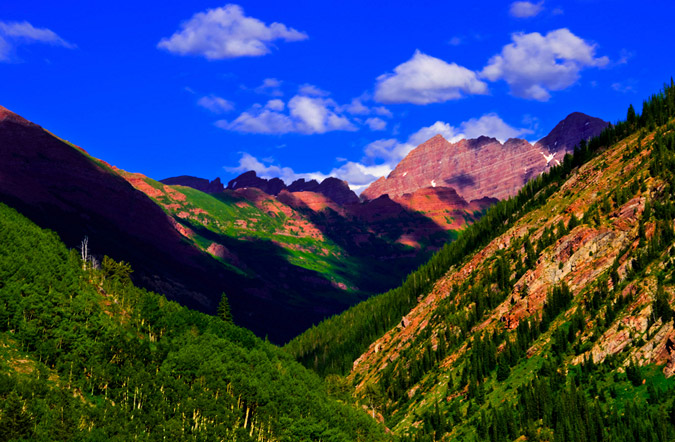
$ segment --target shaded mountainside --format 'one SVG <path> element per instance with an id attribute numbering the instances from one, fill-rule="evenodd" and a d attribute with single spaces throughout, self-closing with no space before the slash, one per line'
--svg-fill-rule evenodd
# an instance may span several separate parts
<path id="1" fill-rule="evenodd" d="M 80 259 L 80 252 L 66 249 L 55 233 L 41 229 L 14 210 L 0 203 L 0 378 L 0 440 L 41 440 L 244 441 L 389 441 L 383 429 L 362 411 L 329 397 L 326 386 L 317 375 L 304 368 L 277 347 L 228 322 L 225 308 L 221 308 L 222 317 L 208 316 L 166 300 L 163 296 L 134 287 L 129 278 L 130 266 L 106 258 L 98 269 Z"/>
<path id="2" fill-rule="evenodd" d="M 328 376 L 326 380 L 347 390 L 403 440 L 442 440 L 669 441 L 675 439 L 675 311 L 675 84 L 671 84 L 644 104 L 641 116 L 629 111 L 627 121 L 612 126 L 547 173 L 527 184 L 515 198 L 500 202 L 397 289 L 371 299 L 311 329 L 285 347 L 303 363 Z"/>
<path id="3" fill-rule="evenodd" d="M 285 213 L 269 214 L 242 197 L 218 199 L 193 189 L 182 187 L 183 193 L 138 175 L 125 173 L 91 157 L 84 151 L 3 108 L 0 123 L 0 200 L 16 208 L 43 227 L 55 230 L 70 247 L 77 247 L 86 235 L 92 252 L 100 259 L 104 255 L 130 262 L 135 270 L 133 277 L 137 283 L 197 310 L 214 314 L 223 291 L 229 296 L 236 322 L 277 342 L 283 342 L 325 317 L 340 311 L 367 295 L 397 283 L 398 279 L 384 278 L 364 282 L 362 291 L 356 286 L 359 262 L 339 264 L 345 254 L 329 241 L 314 240 L 301 233 L 306 228 L 322 236 L 301 217 L 284 226 Z M 256 223 L 245 236 L 222 236 L 194 220 L 195 216 L 204 221 L 228 223 Z M 168 192 L 167 205 L 171 197 L 190 206 L 185 210 L 175 205 L 176 213 L 157 205 L 149 196 L 156 197 Z M 284 227 L 287 241 L 270 241 L 275 225 Z M 418 263 L 404 258 L 403 274 Z M 215 211 L 220 220 L 208 218 L 206 209 Z M 143 187 L 139 192 L 130 183 Z M 259 230 L 264 233 L 251 236 Z"/>
<path id="4" fill-rule="evenodd" d="M 108 165 L 89 156 L 81 149 L 59 139 L 35 124 L 29 122 L 4 108 L 0 109 L 0 200 L 18 209 L 42 226 L 58 231 L 66 243 L 73 247 L 89 235 L 91 246 L 119 260 L 131 261 L 135 264 L 140 278 L 146 284 L 151 285 L 155 275 L 162 275 L 167 289 L 162 291 L 168 296 L 194 308 L 215 309 L 215 305 L 201 294 L 200 285 L 184 288 L 187 282 L 207 276 L 216 263 L 184 242 L 162 210 L 144 194 L 137 191 L 114 172 Z"/>
<path id="5" fill-rule="evenodd" d="M 503 144 L 496 139 L 483 136 L 477 138 L 450 143 L 439 134 L 412 150 L 387 177 L 380 178 L 363 191 L 361 198 L 369 200 L 387 194 L 395 200 L 402 195 L 426 187 L 453 187 L 465 200 L 475 200 L 485 197 L 504 199 L 516 194 L 525 183 L 561 161 L 565 154 L 571 153 L 577 144 L 599 134 L 609 123 L 580 113 L 573 113 L 560 122 L 546 137 L 533 145 L 522 139 L 509 139 Z"/>

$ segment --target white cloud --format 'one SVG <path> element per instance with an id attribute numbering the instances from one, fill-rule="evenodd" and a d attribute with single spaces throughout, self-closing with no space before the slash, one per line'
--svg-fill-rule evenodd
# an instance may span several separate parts
<path id="1" fill-rule="evenodd" d="M 543 1 L 536 3 L 531 2 L 527 1 L 516 1 L 511 3 L 509 12 L 511 16 L 518 18 L 528 18 L 533 17 L 539 14 L 543 9 Z"/>
<path id="2" fill-rule="evenodd" d="M 76 48 L 76 45 L 70 43 L 65 40 L 49 29 L 45 28 L 36 28 L 27 21 L 19 22 L 10 22 L 0 21 L 0 61 L 8 61 L 15 46 L 23 44 L 38 43 L 48 44 L 62 47 L 70 49 Z"/>
<path id="3" fill-rule="evenodd" d="M 247 56 L 261 56 L 269 53 L 274 40 L 297 41 L 308 38 L 307 34 L 288 27 L 283 24 L 275 22 L 268 25 L 255 18 L 245 16 L 242 8 L 237 5 L 229 4 L 225 6 L 197 13 L 189 20 L 181 24 L 180 30 L 176 31 L 171 37 L 162 39 L 156 47 L 181 55 L 196 55 L 203 56 L 210 60 L 232 58 Z"/>
<path id="4" fill-rule="evenodd" d="M 9 60 L 12 47 L 11 46 L 4 38 L 0 36 L 0 61 L 2 61 Z"/>
<path id="5" fill-rule="evenodd" d="M 460 98 L 465 95 L 472 94 L 485 94 L 488 90 L 486 84 L 479 80 L 476 73 L 454 63 L 449 63 L 416 51 L 410 60 L 396 67 L 393 73 L 384 74 L 378 77 L 375 87 L 375 100 L 384 103 L 402 103 L 425 104 L 443 102 Z"/>
<path id="6" fill-rule="evenodd" d="M 273 96 L 282 96 L 283 92 L 280 89 L 282 83 L 283 82 L 275 78 L 267 78 L 263 80 L 262 84 L 257 87 L 253 89 L 255 93 Z"/>
<path id="7" fill-rule="evenodd" d="M 271 110 L 274 111 L 283 111 L 285 107 L 285 103 L 282 100 L 278 99 L 272 99 L 267 102 L 265 106 L 266 108 Z"/>
<path id="8" fill-rule="evenodd" d="M 200 98 L 197 102 L 198 105 L 214 113 L 224 113 L 230 111 L 234 109 L 234 104 L 226 99 L 213 95 L 209 95 Z"/>
<path id="9" fill-rule="evenodd" d="M 348 104 L 340 107 L 340 110 L 348 113 L 354 115 L 377 115 L 387 117 L 392 117 L 392 113 L 386 108 L 382 106 L 369 106 L 363 103 L 371 98 L 365 94 L 361 96 L 356 98 L 355 98 Z"/>
<path id="10" fill-rule="evenodd" d="M 365 122 L 369 127 L 372 131 L 378 131 L 383 130 L 387 127 L 386 126 L 387 123 L 383 120 L 377 117 L 373 117 L 366 119 Z"/>
<path id="11" fill-rule="evenodd" d="M 303 84 L 299 89 L 299 94 L 304 95 L 321 97 L 330 95 L 328 92 L 321 89 L 313 85 L 309 84 Z"/>
<path id="12" fill-rule="evenodd" d="M 587 67 L 603 67 L 610 61 L 605 57 L 595 58 L 596 45 L 587 42 L 575 35 L 565 27 L 548 33 L 544 36 L 536 32 L 528 34 L 518 33 L 512 34 L 513 42 L 504 46 L 501 53 L 492 57 L 481 73 L 482 77 L 494 82 L 503 78 L 509 85 L 513 95 L 524 98 L 546 101 L 550 98 L 550 91 L 563 90 L 578 81 L 580 71 Z"/>
<path id="13" fill-rule="evenodd" d="M 462 133 L 462 138 L 476 138 L 483 135 L 495 138 L 502 142 L 510 138 L 514 138 L 523 135 L 533 133 L 530 129 L 515 128 L 504 122 L 497 114 L 491 113 L 483 116 L 477 119 L 473 118 L 461 124 L 460 129 Z"/>
<path id="14" fill-rule="evenodd" d="M 224 120 L 220 120 L 215 123 L 217 127 L 228 130 L 246 133 L 271 134 L 282 134 L 296 131 L 294 123 L 287 115 L 267 109 L 258 110 L 257 108 L 250 111 L 244 112 L 231 122 Z"/>
<path id="15" fill-rule="evenodd" d="M 337 106 L 333 100 L 300 95 L 296 95 L 289 101 L 288 106 L 291 115 L 294 119 L 299 132 L 304 133 L 322 133 L 337 130 L 356 130 L 356 128 L 346 117 L 339 115 L 332 111 Z"/>
<path id="16" fill-rule="evenodd" d="M 223 120 L 216 122 L 216 126 L 228 130 L 246 133 L 273 134 L 298 133 L 307 134 L 313 134 L 344 130 L 352 131 L 357 129 L 353 122 L 342 113 L 341 108 L 332 99 L 305 95 L 294 95 L 286 105 L 282 100 L 276 99 L 271 100 L 264 106 L 258 104 L 240 115 L 234 120 L 230 122 Z M 287 106 L 288 112 L 282 113 Z"/>

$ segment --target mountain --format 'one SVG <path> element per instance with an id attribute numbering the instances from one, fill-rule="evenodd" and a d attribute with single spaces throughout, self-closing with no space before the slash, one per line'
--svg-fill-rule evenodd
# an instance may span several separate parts
<path id="1" fill-rule="evenodd" d="M 394 290 L 372 298 L 304 333 L 285 347 L 302 362 L 350 391 L 359 402 L 404 441 L 511 440 L 601 441 L 674 440 L 675 431 L 675 222 L 675 83 L 645 102 L 641 115 L 609 127 L 566 160 L 530 182 L 512 198 L 501 201 Z"/>
<path id="2" fill-rule="evenodd" d="M 43 227 L 57 231 L 69 246 L 76 247 L 87 236 L 93 250 L 134 264 L 138 282 L 157 289 L 161 283 L 163 293 L 193 308 L 215 311 L 216 303 L 204 296 L 204 284 L 195 281 L 206 281 L 209 274 L 214 281 L 219 279 L 218 273 L 212 273 L 216 263 L 208 255 L 188 246 L 165 213 L 143 193 L 136 190 L 105 163 L 90 156 L 80 148 L 60 139 L 38 126 L 4 108 L 0 109 L 0 200 L 16 208 Z"/>
<path id="3" fill-rule="evenodd" d="M 278 178 L 267 179 L 258 177 L 255 171 L 248 171 L 231 180 L 228 184 L 227 189 L 232 190 L 242 189 L 251 187 L 257 188 L 270 195 L 276 196 L 281 192 L 285 190 L 292 193 L 299 192 L 311 192 L 320 194 L 329 198 L 339 205 L 355 204 L 359 202 L 359 198 L 349 187 L 348 183 L 333 177 L 329 177 L 325 179 L 320 183 L 315 180 L 305 181 L 305 179 L 300 179 L 293 181 L 288 187 L 282 180 Z"/>
<path id="4" fill-rule="evenodd" d="M 533 145 L 522 139 L 509 139 L 504 144 L 493 138 L 482 136 L 476 139 L 464 139 L 452 144 L 439 134 L 412 150 L 387 177 L 380 178 L 362 192 L 361 199 L 371 200 L 387 193 L 394 201 L 400 196 L 425 187 L 453 187 L 465 200 L 477 200 L 485 197 L 503 199 L 514 195 L 528 181 L 548 169 L 552 164 L 556 164 L 580 142 L 598 134 L 609 124 L 601 120 L 578 113 L 573 113 L 560 122 L 546 137 Z"/>
<path id="5" fill-rule="evenodd" d="M 596 136 L 604 130 L 608 125 L 608 123 L 598 118 L 592 117 L 579 112 L 573 112 L 555 126 L 548 135 L 536 142 L 535 146 L 548 150 L 549 154 L 557 153 L 557 159 L 561 160 L 564 154 L 558 152 L 572 153 L 581 140 L 588 140 Z"/>
<path id="6" fill-rule="evenodd" d="M 182 175 L 184 176 L 173 177 L 160 180 L 161 183 L 169 185 L 179 185 L 193 188 L 209 194 L 218 193 L 223 191 L 224 187 L 219 178 L 215 178 L 214 180 L 210 181 L 206 179 L 190 176 Z"/>

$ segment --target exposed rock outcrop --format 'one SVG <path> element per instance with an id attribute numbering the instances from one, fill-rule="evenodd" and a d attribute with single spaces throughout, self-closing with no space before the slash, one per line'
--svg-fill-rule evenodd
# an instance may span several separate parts
<path id="1" fill-rule="evenodd" d="M 227 189 L 234 190 L 251 187 L 259 189 L 270 195 L 277 195 L 282 190 L 286 188 L 285 182 L 278 178 L 273 178 L 269 180 L 258 177 L 255 171 L 250 170 L 244 173 L 232 180 L 228 181 Z"/>
<path id="2" fill-rule="evenodd" d="M 329 198 L 336 203 L 340 205 L 354 204 L 359 202 L 359 198 L 349 187 L 348 183 L 333 177 L 329 177 L 325 179 L 320 183 L 315 180 L 298 179 L 288 186 L 279 178 L 266 179 L 258 177 L 255 171 L 248 171 L 232 180 L 228 184 L 227 189 L 232 190 L 247 188 L 257 188 L 270 195 L 276 196 L 285 190 L 290 193 L 299 192 L 313 192 L 321 194 Z"/>

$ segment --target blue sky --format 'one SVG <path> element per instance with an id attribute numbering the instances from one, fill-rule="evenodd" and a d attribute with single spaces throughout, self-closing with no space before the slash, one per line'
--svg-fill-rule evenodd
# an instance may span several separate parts
<path id="1" fill-rule="evenodd" d="M 130 172 L 140 172 L 156 179 L 185 174 L 227 180 L 252 167 L 263 176 L 285 178 L 337 176 L 349 181 L 356 189 L 385 174 L 415 145 L 440 132 L 450 140 L 484 134 L 503 139 L 514 136 L 536 141 L 570 112 L 579 111 L 615 122 L 632 102 L 639 111 L 641 102 L 675 74 L 675 41 L 671 22 L 675 7 L 671 1 L 578 0 L 559 2 L 350 1 L 222 2 L 131 1 L 101 2 L 24 0 L 0 6 L 0 104 L 88 150 L 91 154 Z"/>

